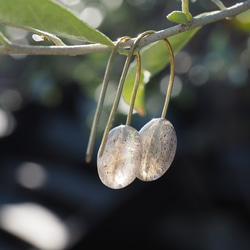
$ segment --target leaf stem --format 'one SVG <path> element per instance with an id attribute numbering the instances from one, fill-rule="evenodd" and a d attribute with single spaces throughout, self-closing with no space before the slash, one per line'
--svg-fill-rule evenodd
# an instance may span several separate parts
<path id="1" fill-rule="evenodd" d="M 216 4 L 217 7 L 221 10 L 226 10 L 227 9 L 223 2 L 219 0 L 211 0 L 212 2 Z M 226 17 L 227 20 L 233 20 L 234 18 L 234 16 L 229 16 L 231 17 Z"/>
<path id="2" fill-rule="evenodd" d="M 216 4 L 219 9 L 224 10 L 226 9 L 225 5 L 223 4 L 224 3 L 219 0 L 211 0 L 212 2 Z"/>
<path id="3" fill-rule="evenodd" d="M 182 0 L 182 11 L 186 16 L 188 22 L 191 23 L 192 23 L 193 19 L 193 18 L 189 10 L 189 0 Z"/>

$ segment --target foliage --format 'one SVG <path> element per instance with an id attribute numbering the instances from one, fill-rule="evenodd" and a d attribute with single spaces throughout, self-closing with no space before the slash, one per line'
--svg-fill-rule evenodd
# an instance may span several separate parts
<path id="1" fill-rule="evenodd" d="M 96 29 L 91 27 L 85 22 L 62 6 L 51 0 L 45 0 L 41 1 L 37 0 L 21 0 L 17 1 L 13 0 L 6 1 L 4 0 L 0 0 L 0 23 L 5 25 L 12 26 L 27 30 L 44 36 L 48 38 L 57 45 L 65 45 L 57 36 L 64 38 L 103 44 L 113 47 L 114 46 L 111 39 Z M 135 104 L 135 109 L 142 115 L 146 113 L 144 100 L 145 98 L 145 85 L 151 77 L 160 72 L 169 63 L 169 58 L 166 48 L 162 42 L 157 42 L 142 50 L 142 70 L 140 83 Z M 189 0 L 182 0 L 182 11 L 174 11 L 167 15 L 167 17 L 170 21 L 185 25 L 192 23 L 192 16 L 189 11 Z M 169 39 L 175 53 L 182 49 L 196 33 L 198 29 L 195 29 L 173 36 Z M 124 100 L 129 104 L 135 76 L 135 62 L 131 64 L 125 83 L 123 94 Z M 217 0 L 213 1 L 220 9 L 226 9 L 222 2 Z M 1 35 L 1 42 L 4 44 L 8 44 L 8 39 Z"/>
<path id="2" fill-rule="evenodd" d="M 94 29 L 58 4 L 50 0 L 38 1 L 40 0 L 21 0 L 17 2 L 13 0 L 8 1 L 0 0 L 0 22 L 9 25 L 21 28 L 51 37 L 56 35 L 61 37 L 79 40 L 86 40 L 90 42 L 102 43 L 113 47 L 113 44 L 109 38 L 98 30 Z M 142 76 L 135 104 L 135 108 L 141 115 L 145 114 L 144 94 L 145 88 L 144 86 L 149 79 L 150 78 L 144 76 L 148 74 L 152 76 L 162 70 L 169 63 L 169 57 L 166 48 L 163 43 L 159 42 L 148 46 L 142 53 Z M 175 53 L 179 51 L 191 38 L 196 33 L 197 29 L 196 29 L 171 37 L 170 41 Z M 129 103 L 135 76 L 135 64 L 133 63 L 130 67 L 126 80 L 123 95 L 126 102 Z M 180 19 L 174 17 L 173 19 L 178 22 L 181 23 Z M 185 10 L 183 7 L 183 14 L 186 18 Z M 183 23 L 188 23 L 187 17 Z"/>
<path id="3" fill-rule="evenodd" d="M 64 38 L 108 45 L 113 47 L 113 41 L 104 34 L 98 30 L 91 27 L 85 22 L 61 5 L 51 0 L 21 0 L 17 1 L 13 0 L 6 1 L 0 0 L 0 23 L 8 26 L 12 26 L 27 30 L 42 35 L 48 38 L 57 45 L 65 45 L 57 36 Z M 142 115 L 146 114 L 145 101 L 145 85 L 151 78 L 162 70 L 169 62 L 169 57 L 166 46 L 161 41 L 150 45 L 141 51 L 142 67 L 140 83 L 135 103 L 135 109 Z M 185 26 L 193 22 L 192 16 L 189 11 L 189 0 L 182 0 L 182 11 L 174 11 L 166 16 L 169 20 Z M 185 46 L 200 28 L 196 28 L 176 35 L 169 38 L 175 54 Z M 134 61 L 130 66 L 126 79 L 123 92 L 123 99 L 129 104 L 134 81 L 136 69 L 136 64 Z M 225 6 L 221 2 L 216 0 L 214 3 L 225 10 Z M 3 44 L 7 44 L 9 41 L 6 37 L 2 35 L 1 40 Z M 248 12 L 241 16 L 245 18 Z M 239 21 L 237 25 L 242 25 Z"/>
<path id="4" fill-rule="evenodd" d="M 104 44 L 109 46 L 113 46 L 113 44 L 109 38 L 97 30 L 92 28 L 87 24 L 65 9 L 65 8 L 51 0 L 17 0 L 19 1 L 11 0 L 6 1 L 4 0 L 0 0 L 0 23 L 8 25 L 33 31 L 35 33 L 45 32 L 45 36 L 49 33 L 61 37 L 79 40 L 86 40 L 90 42 L 99 43 Z"/>

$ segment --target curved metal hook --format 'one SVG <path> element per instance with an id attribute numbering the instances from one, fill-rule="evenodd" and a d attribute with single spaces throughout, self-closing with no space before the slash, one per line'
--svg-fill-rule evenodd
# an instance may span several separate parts
<path id="1" fill-rule="evenodd" d="M 171 95 L 173 85 L 174 81 L 174 66 L 175 68 L 174 61 L 174 54 L 171 46 L 168 40 L 165 38 L 164 40 L 167 45 L 169 51 L 170 57 L 170 77 L 167 92 L 164 105 L 161 116 L 161 118 L 165 118 L 166 116 L 167 111 Z"/>
<path id="2" fill-rule="evenodd" d="M 100 147 L 99 154 L 100 158 L 102 156 L 106 143 L 109 131 L 110 131 L 114 117 L 116 111 L 121 97 L 123 87 L 130 63 L 131 59 L 138 44 L 141 39 L 147 35 L 154 33 L 156 31 L 146 31 L 138 36 L 132 45 L 128 56 L 124 65 L 123 71 L 120 79 L 116 95 L 114 103 L 106 126 L 102 140 Z M 133 103 L 132 105 L 129 106 L 131 106 L 133 111 Z M 138 82 L 137 86 L 139 84 L 139 80 Z M 138 77 L 135 79 L 138 80 Z M 132 100 L 134 104 L 133 98 Z M 135 94 L 136 96 L 136 91 Z"/>
<path id="3" fill-rule="evenodd" d="M 96 134 L 97 128 L 99 121 L 102 109 L 105 96 L 107 88 L 111 73 L 113 65 L 114 58 L 117 51 L 121 44 L 130 39 L 132 38 L 127 36 L 119 38 L 115 46 L 110 55 L 109 59 L 104 76 L 101 92 L 99 97 L 97 106 L 92 125 L 89 139 L 86 154 L 86 162 L 90 162 L 91 161 L 94 145 Z"/>

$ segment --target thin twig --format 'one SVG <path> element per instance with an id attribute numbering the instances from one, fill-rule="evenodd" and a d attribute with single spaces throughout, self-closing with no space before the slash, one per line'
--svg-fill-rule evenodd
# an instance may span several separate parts
<path id="1" fill-rule="evenodd" d="M 205 13 L 193 18 L 193 22 L 188 25 L 177 25 L 164 30 L 159 31 L 141 40 L 137 47 L 140 49 L 154 42 L 161 40 L 197 27 L 199 27 L 221 20 L 225 19 L 229 17 L 234 17 L 243 12 L 250 9 L 250 0 L 248 0 L 243 2 L 239 3 L 220 11 L 216 11 Z M 0 55 L 7 54 L 17 54 L 40 55 L 81 55 L 94 53 L 101 52 L 110 51 L 114 48 L 105 45 L 97 44 L 90 44 L 86 45 L 64 46 L 36 46 L 12 45 L 7 47 L 3 46 L 0 46 Z M 135 38 L 123 43 L 122 49 L 128 47 L 132 45 Z"/>

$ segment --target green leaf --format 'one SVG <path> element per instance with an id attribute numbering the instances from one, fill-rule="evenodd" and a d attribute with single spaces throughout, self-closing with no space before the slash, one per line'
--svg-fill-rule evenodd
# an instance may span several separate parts
<path id="1" fill-rule="evenodd" d="M 0 0 L 0 23 L 17 27 L 22 29 L 33 30 L 35 29 L 47 32 L 57 36 L 71 39 L 82 40 L 87 40 L 88 42 L 99 43 L 104 44 L 109 46 L 113 46 L 112 42 L 109 38 L 99 31 L 92 28 L 73 14 L 60 5 L 51 0 Z"/>
<path id="2" fill-rule="evenodd" d="M 145 84 L 149 81 L 151 77 L 158 73 L 167 66 L 170 60 L 168 49 L 164 41 L 159 41 L 148 46 L 141 51 L 141 63 L 142 63 L 140 84 L 138 89 L 134 108 L 137 110 L 140 115 L 145 115 L 146 112 L 145 107 Z M 175 54 L 180 50 L 186 45 L 199 29 L 200 28 L 196 28 L 176 35 L 169 38 L 168 39 L 172 47 Z M 123 97 L 126 102 L 130 104 L 130 101 L 136 73 L 136 61 L 131 63 L 131 64 L 126 77 L 124 86 L 123 91 Z"/>
<path id="3" fill-rule="evenodd" d="M 248 34 L 250 34 L 250 9 L 238 15 L 235 19 L 233 23 L 233 25 L 238 26 L 236 27 L 244 31 Z"/>
<path id="4" fill-rule="evenodd" d="M 189 23 L 187 19 L 186 14 L 181 11 L 175 11 L 171 12 L 171 13 L 167 15 L 168 20 L 169 20 L 176 23 L 186 25 Z"/>

